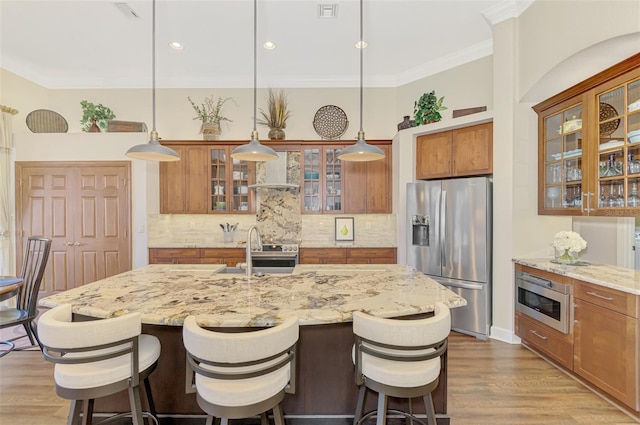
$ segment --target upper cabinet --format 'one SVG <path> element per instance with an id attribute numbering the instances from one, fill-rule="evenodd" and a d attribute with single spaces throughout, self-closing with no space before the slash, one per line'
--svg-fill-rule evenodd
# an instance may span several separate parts
<path id="1" fill-rule="evenodd" d="M 538 208 L 539 214 L 556 215 L 633 216 L 640 215 L 640 53 L 569 89 L 535 106 L 534 110 L 538 113 L 539 155 L 539 173 Z"/>
<path id="2" fill-rule="evenodd" d="M 416 179 L 433 179 L 491 174 L 493 170 L 493 127 L 491 122 L 416 137 Z"/>
<path id="3" fill-rule="evenodd" d="M 190 146 L 180 142 L 168 142 L 163 144 L 172 148 L 180 155 L 181 160 L 174 162 L 164 162 L 160 164 L 160 213 L 165 214 L 183 213 L 194 214 L 221 213 L 255 213 L 254 192 L 249 189 L 249 185 L 255 182 L 255 164 L 245 161 L 234 160 L 229 156 L 235 145 L 214 145 L 202 144 Z"/>
<path id="4" fill-rule="evenodd" d="M 217 214 L 256 213 L 255 192 L 250 186 L 256 182 L 256 165 L 252 162 L 233 160 L 229 153 L 242 142 L 163 141 L 162 144 L 170 147 L 180 154 L 181 161 L 160 163 L 160 213 Z M 392 152 L 390 140 L 377 140 L 367 142 L 381 148 L 385 153 L 385 159 L 369 162 L 342 162 L 337 157 L 346 145 L 344 141 L 291 141 L 269 144 L 277 150 L 298 151 L 301 156 L 299 193 L 302 213 L 314 214 L 367 213 L 392 213 Z"/>

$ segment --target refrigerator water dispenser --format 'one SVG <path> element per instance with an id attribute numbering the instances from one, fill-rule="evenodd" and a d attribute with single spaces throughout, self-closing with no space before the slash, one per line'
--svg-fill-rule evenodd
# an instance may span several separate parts
<path id="1" fill-rule="evenodd" d="M 429 216 L 421 215 L 412 215 L 412 225 L 413 229 L 412 234 L 413 236 L 412 241 L 413 245 L 424 246 L 429 246 Z"/>

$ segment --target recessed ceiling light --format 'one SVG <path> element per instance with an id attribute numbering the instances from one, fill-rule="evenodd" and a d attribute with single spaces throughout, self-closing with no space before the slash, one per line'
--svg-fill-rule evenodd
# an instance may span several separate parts
<path id="1" fill-rule="evenodd" d="M 170 42 L 169 45 L 172 49 L 177 50 L 182 50 L 184 47 L 181 43 L 177 42 L 173 41 L 175 42 Z"/>
<path id="2" fill-rule="evenodd" d="M 368 43 L 367 42 L 363 40 L 364 41 L 359 41 L 355 43 L 355 47 L 359 49 L 363 48 L 367 48 L 368 47 Z"/>
<path id="3" fill-rule="evenodd" d="M 276 44 L 270 41 L 268 41 L 263 44 L 263 47 L 268 50 L 272 50 L 276 48 L 277 47 Z"/>

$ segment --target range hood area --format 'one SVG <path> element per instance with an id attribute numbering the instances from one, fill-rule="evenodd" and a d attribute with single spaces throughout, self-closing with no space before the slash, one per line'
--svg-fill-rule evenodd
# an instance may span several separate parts
<path id="1" fill-rule="evenodd" d="M 274 189 L 299 189 L 299 184 L 295 183 L 290 183 L 288 177 L 289 173 L 288 164 L 288 152 L 277 152 L 278 156 L 277 160 L 263 162 L 264 168 L 264 179 L 262 179 L 261 173 L 257 172 L 259 182 L 255 184 L 249 185 L 249 187 L 258 189 L 263 188 Z M 299 175 L 299 167 L 297 167 L 298 173 Z"/>

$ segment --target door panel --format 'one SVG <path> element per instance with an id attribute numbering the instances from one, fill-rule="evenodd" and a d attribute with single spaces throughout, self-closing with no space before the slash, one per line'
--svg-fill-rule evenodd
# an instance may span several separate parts
<path id="1" fill-rule="evenodd" d="M 409 265 L 412 265 L 424 273 L 435 276 L 440 276 L 442 272 L 441 254 L 440 229 L 439 220 L 441 184 L 440 181 L 427 181 L 407 184 L 407 224 L 408 230 L 407 239 L 408 243 L 407 252 L 407 261 Z M 421 245 L 414 240 L 412 220 L 414 215 L 428 216 L 429 223 L 428 232 L 428 245 Z"/>
<path id="2" fill-rule="evenodd" d="M 16 228 L 22 231 L 18 243 L 18 270 L 22 262 L 22 241 L 29 236 L 40 236 L 52 238 L 52 244 L 49 264 L 45 270 L 45 276 L 42 288 L 42 296 L 72 288 L 126 271 L 131 269 L 130 214 L 130 193 L 128 185 L 131 165 L 127 162 L 90 163 L 82 162 L 16 162 Z"/>

